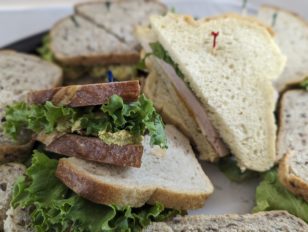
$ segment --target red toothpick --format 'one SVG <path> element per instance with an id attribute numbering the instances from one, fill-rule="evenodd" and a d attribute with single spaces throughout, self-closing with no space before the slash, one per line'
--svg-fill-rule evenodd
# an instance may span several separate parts
<path id="1" fill-rule="evenodd" d="M 216 49 L 217 43 L 217 37 L 219 36 L 219 32 L 214 32 L 214 30 L 211 34 L 213 37 L 213 49 Z"/>

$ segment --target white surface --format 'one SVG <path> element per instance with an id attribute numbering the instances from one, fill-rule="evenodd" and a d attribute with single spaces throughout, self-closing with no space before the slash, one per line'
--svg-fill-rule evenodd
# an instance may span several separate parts
<path id="1" fill-rule="evenodd" d="M 71 14 L 72 10 L 71 6 L 74 1 L 61 1 L 57 0 L 49 1 L 44 0 L 34 1 L 18 0 L 2 1 L 0 3 L 0 47 L 29 35 L 49 29 L 54 22 L 66 15 Z M 230 182 L 214 165 L 203 163 L 204 170 L 214 184 L 215 188 L 214 194 L 210 197 L 203 209 L 197 210 L 189 213 L 194 214 L 204 213 L 208 214 L 239 213 L 245 213 L 250 212 L 254 204 L 254 199 L 255 189 L 257 185 L 257 181 L 251 181 L 240 184 Z M 192 1 L 186 0 L 164 0 L 171 7 L 175 7 L 177 12 L 185 13 L 200 17 L 217 14 L 223 12 L 228 12 L 233 11 L 240 12 L 242 1 L 238 0 L 196 0 Z M 256 11 L 258 3 L 267 2 L 275 3 L 285 7 L 290 5 L 290 9 L 294 10 L 298 9 L 302 14 L 307 16 L 308 2 L 303 0 L 257 1 L 250 0 L 248 9 L 252 12 Z"/>

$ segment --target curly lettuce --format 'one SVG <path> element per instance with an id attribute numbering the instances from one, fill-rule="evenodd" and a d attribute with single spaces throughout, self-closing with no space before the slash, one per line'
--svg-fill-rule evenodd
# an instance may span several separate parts
<path id="1" fill-rule="evenodd" d="M 304 89 L 307 90 L 308 90 L 308 77 L 305 77 L 305 79 L 299 83 L 299 86 Z"/>
<path id="2" fill-rule="evenodd" d="M 146 226 L 152 221 L 161 221 L 169 219 L 177 214 L 182 212 L 170 209 L 165 209 L 163 205 L 159 203 L 152 205 L 146 205 L 140 208 L 132 208 L 128 206 L 122 207 L 114 205 L 98 205 L 80 197 L 65 186 L 55 175 L 56 168 L 58 163 L 56 159 L 51 159 L 41 152 L 34 151 L 31 165 L 27 170 L 25 176 L 19 178 L 14 187 L 13 195 L 11 204 L 14 207 L 30 208 L 31 226 L 37 232 L 63 232 L 67 231 L 84 232 L 115 231 L 139 231 Z"/>
<path id="3" fill-rule="evenodd" d="M 253 210 L 253 212 L 265 211 L 274 210 L 285 210 L 294 215 L 298 217 L 303 219 L 304 221 L 308 222 L 308 203 L 301 198 L 296 196 L 287 190 L 280 182 L 278 178 L 277 168 L 274 168 L 264 174 L 263 179 L 257 188 L 256 193 L 256 205 Z"/>
<path id="4" fill-rule="evenodd" d="M 161 59 L 172 66 L 179 77 L 183 78 L 184 76 L 180 69 L 179 70 L 178 64 L 175 63 L 172 59 L 169 54 L 159 42 L 154 42 L 149 44 L 152 50 L 152 52 L 151 54 L 155 56 L 160 59 Z"/>
<path id="5" fill-rule="evenodd" d="M 25 128 L 37 133 L 43 132 L 47 134 L 55 132 L 75 133 L 93 136 L 98 136 L 100 132 L 109 132 L 114 133 L 120 131 L 125 130 L 137 138 L 149 132 L 151 145 L 157 145 L 163 148 L 167 148 L 167 142 L 163 123 L 161 117 L 156 111 L 152 102 L 142 94 L 137 101 L 130 103 L 124 103 L 121 96 L 113 95 L 106 104 L 103 105 L 98 109 L 94 107 L 78 108 L 72 108 L 65 106 L 55 106 L 50 101 L 42 105 L 32 105 L 24 103 L 16 103 L 6 108 L 5 117 L 5 121 L 3 124 L 3 128 L 6 135 L 16 139 Z"/>

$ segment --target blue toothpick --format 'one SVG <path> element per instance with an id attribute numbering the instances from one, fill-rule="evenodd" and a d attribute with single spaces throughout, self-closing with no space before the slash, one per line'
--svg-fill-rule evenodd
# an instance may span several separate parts
<path id="1" fill-rule="evenodd" d="M 107 72 L 108 82 L 113 82 L 114 81 L 114 77 L 112 71 L 108 70 Z"/>

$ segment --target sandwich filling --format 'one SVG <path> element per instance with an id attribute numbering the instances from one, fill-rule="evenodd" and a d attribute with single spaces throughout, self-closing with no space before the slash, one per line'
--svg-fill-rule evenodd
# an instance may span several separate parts
<path id="1" fill-rule="evenodd" d="M 151 137 L 151 145 L 157 145 L 163 148 L 167 148 L 167 143 L 164 129 L 164 125 L 160 116 L 156 111 L 151 101 L 142 94 L 136 101 L 129 103 L 125 103 L 121 97 L 117 95 L 112 95 L 108 102 L 100 106 L 72 108 L 67 106 L 55 106 L 52 102 L 48 101 L 41 105 L 29 104 L 22 102 L 16 103 L 7 107 L 5 114 L 5 121 L 3 124 L 5 134 L 16 140 L 25 128 L 36 134 L 58 134 L 71 133 L 88 136 L 98 137 L 107 144 L 125 145 L 130 144 L 140 144 L 145 133 L 149 133 Z"/>

